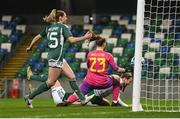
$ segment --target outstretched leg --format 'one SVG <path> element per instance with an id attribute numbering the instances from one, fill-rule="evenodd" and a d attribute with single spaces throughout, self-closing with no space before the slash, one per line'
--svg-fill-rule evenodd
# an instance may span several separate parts
<path id="1" fill-rule="evenodd" d="M 63 74 L 67 77 L 68 77 L 71 88 L 72 88 L 79 98 L 80 100 L 84 101 L 85 99 L 84 95 L 83 95 L 78 86 L 76 82 L 76 78 L 74 73 L 66 61 L 64 59 L 64 63 L 62 68 Z M 84 103 L 83 101 L 82 103 Z"/>
<path id="2" fill-rule="evenodd" d="M 36 89 L 31 92 L 33 93 L 29 93 L 31 94 L 25 96 L 24 98 L 28 106 L 29 107 L 31 108 L 32 103 L 32 99 L 36 96 L 50 89 L 52 85 L 53 86 L 54 85 L 58 78 L 61 72 L 61 69 L 59 68 L 55 68 L 49 67 L 49 73 L 48 75 L 49 77 L 47 81 L 40 84 Z"/>
<path id="3" fill-rule="evenodd" d="M 93 90 L 93 87 L 86 82 L 84 80 L 80 85 L 79 87 L 81 92 L 85 95 Z M 76 94 L 75 92 L 73 95 L 72 93 L 72 95 L 68 97 L 67 102 L 71 104 L 78 100 L 79 99 L 77 95 Z M 90 98 L 86 98 L 85 103 L 84 101 L 85 104 L 90 101 Z"/>

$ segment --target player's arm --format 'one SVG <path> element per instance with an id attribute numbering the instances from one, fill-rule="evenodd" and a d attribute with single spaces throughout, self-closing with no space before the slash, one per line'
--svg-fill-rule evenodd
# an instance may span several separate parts
<path id="1" fill-rule="evenodd" d="M 122 72 L 122 73 L 126 72 L 126 69 L 124 68 L 118 67 L 117 73 L 118 72 Z"/>
<path id="2" fill-rule="evenodd" d="M 124 102 L 119 98 L 118 101 L 123 107 L 129 107 L 129 105 Z"/>
<path id="3" fill-rule="evenodd" d="M 120 97 L 120 93 L 124 92 L 125 87 L 122 92 L 122 90 L 120 91 L 118 100 L 119 104 L 120 104 L 124 107 L 129 107 L 131 106 L 122 101 Z"/>
<path id="4" fill-rule="evenodd" d="M 62 27 L 63 29 L 63 35 L 67 41 L 70 41 L 68 42 L 73 43 L 81 41 L 88 39 L 90 39 L 92 37 L 92 33 L 88 31 L 89 32 L 86 32 L 84 36 L 78 37 L 74 37 L 71 32 L 67 25 L 64 24 Z"/>
<path id="5" fill-rule="evenodd" d="M 83 36 L 79 37 L 74 37 L 72 36 L 68 38 L 68 41 L 72 43 L 78 42 L 81 41 L 88 39 L 90 39 L 92 37 L 92 33 L 88 31 L 89 32 L 85 32 L 87 33 Z"/>
<path id="6" fill-rule="evenodd" d="M 118 66 L 115 62 L 113 57 L 110 53 L 109 55 L 109 62 L 111 66 L 112 66 L 114 70 L 118 72 L 122 72 L 122 73 L 126 71 L 126 69 Z"/>
<path id="7" fill-rule="evenodd" d="M 38 41 L 43 37 L 39 34 L 35 36 L 28 47 L 26 49 L 27 52 L 32 50 L 32 46 L 33 47 L 36 42 L 37 44 L 37 40 Z"/>
<path id="8" fill-rule="evenodd" d="M 43 38 L 41 37 L 45 37 L 47 33 L 47 28 L 49 27 L 45 27 L 40 33 L 35 36 L 31 42 L 31 43 L 27 49 L 26 50 L 27 52 L 31 50 L 34 44 L 36 43 L 41 39 Z"/>

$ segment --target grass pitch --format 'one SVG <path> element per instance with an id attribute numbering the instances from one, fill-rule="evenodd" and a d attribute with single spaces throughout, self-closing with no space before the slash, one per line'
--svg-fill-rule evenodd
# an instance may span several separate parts
<path id="1" fill-rule="evenodd" d="M 65 107 L 55 107 L 55 106 L 52 99 L 35 99 L 33 102 L 34 108 L 32 109 L 27 108 L 25 103 L 23 99 L 0 99 L 0 118 L 7 118 L 11 117 L 12 118 L 59 118 L 57 117 L 64 118 L 133 118 L 173 118 L 178 118 L 180 117 L 180 113 L 178 112 L 132 112 L 130 107 L 128 108 L 122 107 L 118 107 L 98 106 L 85 106 L 73 105 Z"/>

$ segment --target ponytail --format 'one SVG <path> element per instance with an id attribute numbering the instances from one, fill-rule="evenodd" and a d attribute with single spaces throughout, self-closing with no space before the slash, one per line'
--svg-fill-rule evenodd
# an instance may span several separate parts
<path id="1" fill-rule="evenodd" d="M 49 23 L 54 22 L 56 21 L 55 17 L 56 19 L 56 11 L 58 10 L 54 9 L 53 9 L 49 15 L 44 17 L 43 19 L 44 21 Z"/>

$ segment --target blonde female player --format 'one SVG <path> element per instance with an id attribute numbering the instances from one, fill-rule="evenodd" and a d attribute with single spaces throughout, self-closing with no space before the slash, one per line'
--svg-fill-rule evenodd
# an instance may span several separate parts
<path id="1" fill-rule="evenodd" d="M 63 49 L 64 43 L 67 41 L 73 43 L 89 39 L 92 37 L 92 33 L 91 32 L 87 32 L 84 36 L 80 37 L 73 37 L 72 34 L 68 28 L 65 24 L 67 20 L 67 17 L 65 12 L 61 10 L 53 10 L 55 11 L 53 15 L 51 16 L 54 21 L 55 18 L 55 22 L 54 22 L 49 26 L 44 29 L 41 33 L 34 37 L 30 45 L 27 49 L 27 51 L 31 49 L 34 43 L 36 42 L 43 37 L 47 37 L 49 50 L 48 53 L 48 64 L 49 68 L 48 73 L 48 80 L 39 85 L 33 92 L 25 96 L 24 98 L 28 107 L 33 108 L 32 101 L 33 98 L 38 95 L 50 89 L 55 84 L 62 72 L 66 72 L 70 79 L 69 82 L 71 86 L 71 87 L 78 96 L 80 99 L 82 104 L 85 104 L 85 98 L 84 96 L 79 89 L 76 83 L 76 81 L 75 76 L 69 76 L 69 74 L 73 74 L 72 71 L 72 70 L 67 64 L 63 58 L 63 53 L 64 55 Z M 45 19 L 50 17 L 49 16 L 45 18 Z M 62 69 L 63 67 L 64 69 L 64 70 Z"/>

